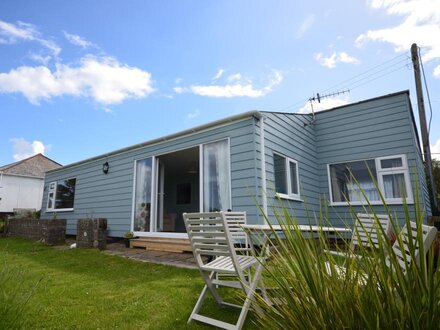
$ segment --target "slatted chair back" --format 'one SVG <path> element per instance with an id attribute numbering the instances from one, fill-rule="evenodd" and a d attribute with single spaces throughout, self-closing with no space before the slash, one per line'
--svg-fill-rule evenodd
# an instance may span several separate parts
<path id="1" fill-rule="evenodd" d="M 379 248 L 379 238 L 385 239 L 391 236 L 393 232 L 391 224 L 388 215 L 374 215 L 368 214 L 358 213 L 356 219 L 351 242 L 351 247 L 353 251 L 360 246 Z M 383 235 L 379 234 L 380 229 L 379 226 L 379 222 L 382 227 L 387 237 L 383 237 Z"/>
<path id="2" fill-rule="evenodd" d="M 223 257 L 230 257 L 235 265 L 236 263 L 236 254 L 234 250 L 234 245 L 232 237 L 226 222 L 224 213 L 220 212 L 207 212 L 205 213 L 184 213 L 183 216 L 195 259 L 198 267 L 203 269 L 206 263 L 204 256 L 209 256 L 214 258 Z M 225 272 L 236 273 L 236 270 L 234 266 L 233 270 L 227 270 Z"/>
<path id="3" fill-rule="evenodd" d="M 421 249 L 419 244 L 417 223 L 411 221 L 409 224 L 409 229 L 406 224 L 402 229 L 399 234 L 402 239 L 400 244 L 399 239 L 393 244 L 392 248 L 400 266 L 405 273 L 411 262 L 416 262 L 416 264 L 420 264 L 421 258 L 425 256 L 437 235 L 437 228 L 421 224 L 421 233 L 423 245 L 423 255 L 421 255 Z M 390 266 L 391 263 L 388 256 L 387 264 Z"/>
<path id="4" fill-rule="evenodd" d="M 224 212 L 225 219 L 231 236 L 232 241 L 235 246 L 235 251 L 240 253 L 245 252 L 243 253 L 248 253 L 250 244 L 249 245 L 248 237 L 242 227 L 246 224 L 246 212 Z"/>

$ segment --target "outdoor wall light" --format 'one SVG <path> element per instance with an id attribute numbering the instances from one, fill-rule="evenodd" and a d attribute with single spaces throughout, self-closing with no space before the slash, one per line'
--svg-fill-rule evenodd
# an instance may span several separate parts
<path id="1" fill-rule="evenodd" d="M 102 170 L 104 174 L 108 174 L 109 170 L 109 163 L 107 161 L 103 164 L 102 169 Z"/>

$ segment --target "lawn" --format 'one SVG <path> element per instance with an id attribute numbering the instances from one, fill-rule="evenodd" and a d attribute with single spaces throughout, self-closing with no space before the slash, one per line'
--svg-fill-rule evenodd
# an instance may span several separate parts
<path id="1" fill-rule="evenodd" d="M 203 286 L 203 284 L 198 271 L 146 263 L 104 254 L 96 250 L 64 249 L 49 247 L 40 243 L 14 238 L 0 238 L 0 305 L 7 303 L 13 306 L 12 300 L 20 304 L 31 296 L 20 313 L 18 327 L 37 329 L 62 329 L 66 328 L 95 329 L 207 329 L 211 328 L 194 321 L 187 325 L 187 320 Z M 229 309 L 219 310 L 212 300 L 204 313 L 219 317 L 228 322 L 235 322 L 238 313 Z M 0 306 L 0 330 L 6 326 L 1 314 L 5 309 Z M 253 327 L 249 315 L 245 328 Z M 15 307 L 10 313 L 18 313 Z"/>

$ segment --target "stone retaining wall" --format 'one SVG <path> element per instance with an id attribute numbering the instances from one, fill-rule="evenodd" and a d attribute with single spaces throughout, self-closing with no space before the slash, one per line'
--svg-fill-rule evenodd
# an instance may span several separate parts
<path id="1" fill-rule="evenodd" d="M 29 239 L 40 240 L 45 243 L 50 245 L 63 244 L 65 243 L 66 227 L 66 219 L 33 219 L 25 218 L 23 219 L 9 219 L 7 225 L 7 235 L 10 236 L 25 238 Z"/>
<path id="2" fill-rule="evenodd" d="M 107 219 L 103 218 L 96 219 L 78 219 L 77 224 L 77 235 L 76 242 L 78 248 L 97 248 L 101 250 L 106 249 L 107 229 Z"/>

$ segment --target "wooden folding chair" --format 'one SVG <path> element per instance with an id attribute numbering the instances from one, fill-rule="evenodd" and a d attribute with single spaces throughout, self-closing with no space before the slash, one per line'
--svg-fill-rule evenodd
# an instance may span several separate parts
<path id="1" fill-rule="evenodd" d="M 344 251 L 327 251 L 332 254 L 347 257 L 349 256 L 357 258 L 361 258 L 361 255 L 353 253 L 361 246 L 373 249 L 379 249 L 380 240 L 390 239 L 394 232 L 388 215 L 375 215 L 359 213 L 356 216 L 353 232 L 348 252 Z M 381 232 L 380 225 L 384 231 L 384 233 Z"/>
<path id="2" fill-rule="evenodd" d="M 423 256 L 421 252 L 422 250 L 418 243 L 418 230 L 416 222 L 409 222 L 410 227 L 404 226 L 399 234 L 401 238 L 401 244 L 397 238 L 392 247 L 393 251 L 397 258 L 398 262 L 404 273 L 408 270 L 408 265 L 412 262 L 416 262 L 416 264 L 420 264 L 422 256 L 424 258 L 437 235 L 437 228 L 432 226 L 424 225 L 420 225 L 423 245 Z M 391 266 L 390 258 L 386 258 L 387 266 Z M 411 252 L 409 246 L 416 246 Z"/>
<path id="3" fill-rule="evenodd" d="M 418 235 L 417 222 L 409 222 L 410 227 L 404 226 L 399 233 L 399 236 L 392 246 L 393 253 L 397 258 L 398 263 L 404 275 L 412 262 L 419 264 L 422 258 L 424 258 L 435 238 L 437 234 L 437 228 L 430 226 L 421 224 L 421 231 L 423 246 L 423 254 L 420 252 L 422 251 L 421 247 L 418 243 Z M 330 275 L 334 269 L 341 277 L 347 275 L 346 268 L 342 266 L 332 265 L 328 262 L 326 262 L 326 269 Z M 391 269 L 392 269 L 391 255 L 387 255 L 385 261 L 386 265 Z M 358 277 L 362 284 L 366 283 L 367 276 L 363 274 L 359 274 L 360 276 Z"/>
<path id="4" fill-rule="evenodd" d="M 264 260 L 251 255 L 241 255 L 236 252 L 232 235 L 227 222 L 225 212 L 212 212 L 208 213 L 184 213 L 183 217 L 192 248 L 195 259 L 205 284 L 200 296 L 187 322 L 195 320 L 222 328 L 227 329 L 241 329 L 248 312 L 258 284 L 262 283 L 261 278 L 261 274 Z M 227 323 L 216 319 L 199 314 L 200 310 L 209 290 L 219 306 L 225 306 L 242 309 L 236 324 Z M 242 306 L 226 302 L 222 298 L 216 286 L 224 286 L 239 289 L 245 293 L 246 297 Z M 224 281 L 216 279 L 216 274 L 228 274 L 235 275 L 238 281 Z M 252 268 L 256 269 L 255 270 L 251 279 L 245 275 L 247 271 Z M 215 258 L 211 261 L 205 262 L 203 256 L 211 256 Z"/>

